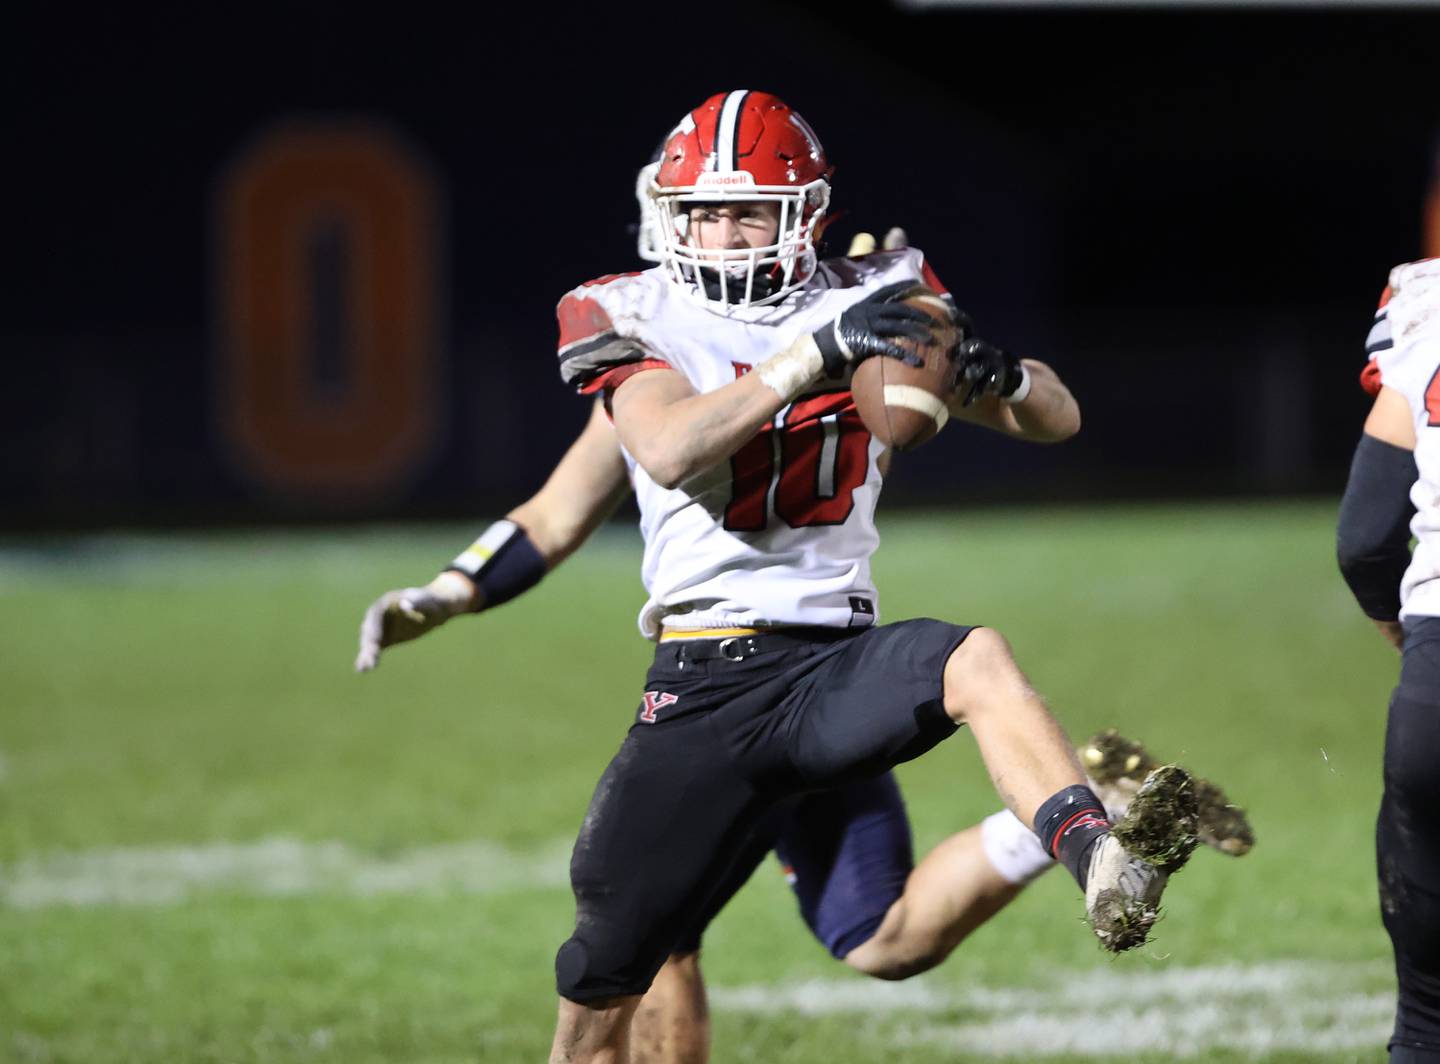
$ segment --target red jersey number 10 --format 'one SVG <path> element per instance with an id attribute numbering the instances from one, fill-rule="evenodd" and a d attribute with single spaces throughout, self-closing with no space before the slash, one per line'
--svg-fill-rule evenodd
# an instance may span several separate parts
<path id="1" fill-rule="evenodd" d="M 799 398 L 777 416 L 779 427 L 769 423 L 731 458 L 733 496 L 725 511 L 725 528 L 734 531 L 761 531 L 767 527 L 772 483 L 774 513 L 792 528 L 843 524 L 854 508 L 853 491 L 867 480 L 870 435 L 856 411 L 849 391 L 816 394 Z M 737 374 L 748 368 L 737 366 Z"/>

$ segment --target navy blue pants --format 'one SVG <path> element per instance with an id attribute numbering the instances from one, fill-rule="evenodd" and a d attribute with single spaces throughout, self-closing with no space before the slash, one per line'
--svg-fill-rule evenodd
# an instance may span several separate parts
<path id="1" fill-rule="evenodd" d="M 912 835 L 900 788 L 892 772 L 864 779 L 831 790 L 806 794 L 785 802 L 768 814 L 713 895 L 673 949 L 682 954 L 698 950 L 705 930 L 773 849 L 797 899 L 801 916 L 817 940 L 838 960 L 873 936 L 891 905 L 899 898 L 914 864 Z"/>

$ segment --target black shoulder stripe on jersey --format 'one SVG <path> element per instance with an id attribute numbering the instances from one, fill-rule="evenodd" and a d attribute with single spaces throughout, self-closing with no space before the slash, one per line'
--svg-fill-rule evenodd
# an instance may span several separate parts
<path id="1" fill-rule="evenodd" d="M 611 335 L 604 344 L 587 343 L 581 348 L 573 349 L 562 358 L 560 368 L 562 379 L 568 385 L 581 386 L 616 367 L 643 360 L 651 356 L 644 348 L 635 342 Z"/>
<path id="2" fill-rule="evenodd" d="M 623 339 L 613 331 L 607 331 L 560 349 L 559 355 L 562 364 L 577 358 L 582 358 L 595 352 L 600 351 L 613 344 L 627 344 L 632 342 Z"/>
<path id="3" fill-rule="evenodd" d="M 1376 318 L 1366 338 L 1366 352 L 1372 355 L 1377 352 L 1393 348 L 1393 332 L 1384 307 L 1377 314 Z"/>

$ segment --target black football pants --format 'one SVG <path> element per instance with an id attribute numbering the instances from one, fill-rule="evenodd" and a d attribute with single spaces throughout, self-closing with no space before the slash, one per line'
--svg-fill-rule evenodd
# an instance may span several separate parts
<path id="1" fill-rule="evenodd" d="M 1390 1064 L 1433 1064 L 1440 1061 L 1440 616 L 1407 620 L 1400 681 L 1390 701 L 1384 753 L 1384 793 L 1377 825 L 1377 855 L 1382 918 L 1393 945 L 1399 988 L 1396 1022 L 1390 1046 Z"/>
<path id="2" fill-rule="evenodd" d="M 880 774 L 926 751 L 957 730 L 942 706 L 945 662 L 971 629 L 931 620 L 913 620 L 855 632 L 841 630 L 785 639 L 785 646 L 741 660 L 684 661 L 683 644 L 660 644 L 635 724 L 598 784 L 572 855 L 571 877 L 577 905 L 575 932 L 556 955 L 557 989 L 573 1002 L 644 993 L 666 957 L 716 894 L 732 881 L 758 826 L 775 806 L 798 794 L 826 790 Z"/>

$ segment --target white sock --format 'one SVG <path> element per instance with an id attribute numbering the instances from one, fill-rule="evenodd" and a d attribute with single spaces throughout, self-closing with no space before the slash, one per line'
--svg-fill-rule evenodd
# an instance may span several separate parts
<path id="1" fill-rule="evenodd" d="M 1019 884 L 1029 883 L 1056 863 L 1045 850 L 1038 837 L 1007 808 L 986 818 L 981 823 L 983 851 L 997 872 L 1010 883 Z"/>

